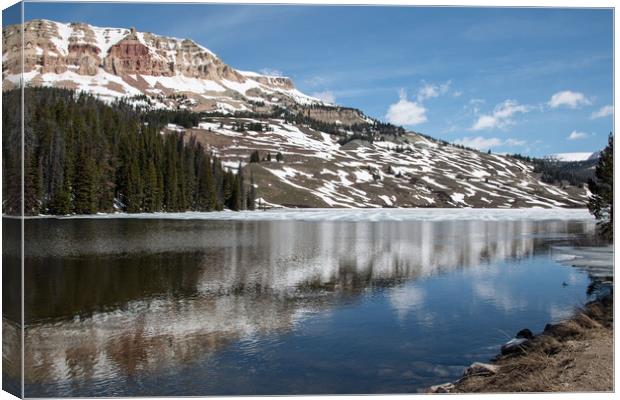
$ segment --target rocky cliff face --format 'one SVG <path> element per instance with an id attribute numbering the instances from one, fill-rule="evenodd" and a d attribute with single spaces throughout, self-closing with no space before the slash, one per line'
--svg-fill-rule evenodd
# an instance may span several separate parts
<path id="1" fill-rule="evenodd" d="M 25 23 L 23 51 L 24 57 L 24 77 L 27 84 L 52 86 L 86 90 L 106 98 L 125 96 L 147 95 L 155 106 L 166 107 L 177 107 L 181 105 L 173 99 L 181 94 L 190 99 L 181 106 L 203 111 L 231 111 L 252 109 L 252 102 L 284 105 L 291 104 L 318 104 L 322 102 L 296 90 L 291 80 L 285 77 L 263 75 L 251 72 L 241 72 L 226 64 L 212 52 L 191 40 L 166 37 L 124 28 L 101 28 L 82 23 L 65 24 L 46 20 L 33 20 Z M 21 56 L 22 50 L 21 25 L 12 25 L 3 29 L 3 89 L 9 89 L 18 84 L 21 73 Z"/>
<path id="2" fill-rule="evenodd" d="M 345 108 L 336 106 L 336 107 L 307 108 L 300 111 L 301 113 L 307 117 L 312 119 L 328 123 L 335 123 L 345 125 L 350 125 L 368 122 L 368 121 L 361 118 L 358 110 L 350 108 Z"/>

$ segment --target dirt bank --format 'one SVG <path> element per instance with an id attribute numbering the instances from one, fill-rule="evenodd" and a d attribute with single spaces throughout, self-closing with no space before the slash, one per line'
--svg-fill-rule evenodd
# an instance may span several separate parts
<path id="1" fill-rule="evenodd" d="M 496 357 L 488 370 L 479 368 L 457 381 L 453 386 L 447 385 L 446 390 L 434 388 L 436 392 L 444 391 L 465 393 L 478 392 L 559 392 L 613 391 L 613 296 L 608 296 L 602 299 L 589 303 L 575 313 L 571 319 L 552 325 L 548 325 L 542 333 L 526 341 L 514 352 Z"/>
<path id="2" fill-rule="evenodd" d="M 572 318 L 557 324 L 547 325 L 541 334 L 521 340 L 523 343 L 492 360 L 490 364 L 474 363 L 457 382 L 434 386 L 428 390 L 433 393 L 544 392 L 576 392 L 613 391 L 614 374 L 613 367 L 613 296 L 609 295 L 601 299 L 589 303 L 575 312 Z"/>

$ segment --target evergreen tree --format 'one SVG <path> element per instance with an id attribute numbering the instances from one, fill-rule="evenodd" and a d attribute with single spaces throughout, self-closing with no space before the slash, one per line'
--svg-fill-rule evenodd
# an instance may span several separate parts
<path id="1" fill-rule="evenodd" d="M 215 195 L 216 199 L 216 210 L 223 210 L 225 203 L 225 183 L 226 171 L 222 167 L 220 160 L 214 156 L 212 164 L 212 169 L 216 191 Z"/>
<path id="2" fill-rule="evenodd" d="M 251 153 L 250 158 L 250 163 L 259 163 L 260 161 L 260 155 L 258 151 L 256 150 L 255 150 Z"/>
<path id="3" fill-rule="evenodd" d="M 116 209 L 127 212 L 156 211 L 221 210 L 225 205 L 231 209 L 243 209 L 247 202 L 242 168 L 236 173 L 224 170 L 218 159 L 207 154 L 204 148 L 193 139 L 182 134 L 159 134 L 165 125 L 172 122 L 188 127 L 197 125 L 199 119 L 198 114 L 185 111 L 143 111 L 121 100 L 110 105 L 100 101 L 91 95 L 55 88 L 25 88 L 24 177 L 21 168 L 21 132 L 21 113 L 15 111 L 21 102 L 20 90 L 4 91 L 3 96 L 3 211 L 7 214 L 20 215 L 22 202 L 21 185 L 23 178 L 25 213 L 30 215 L 39 213 L 58 214 L 108 212 Z"/>
<path id="4" fill-rule="evenodd" d="M 232 174 L 230 183 L 231 187 L 231 192 L 228 207 L 232 210 L 237 211 L 241 209 L 241 202 L 242 196 L 238 176 L 234 174 Z"/>
<path id="5" fill-rule="evenodd" d="M 256 206 L 256 189 L 254 180 L 253 176 L 251 176 L 250 181 L 250 185 L 247 191 L 247 204 L 246 208 L 249 210 L 255 210 Z"/>
<path id="6" fill-rule="evenodd" d="M 158 187 L 157 177 L 157 173 L 155 167 L 154 162 L 152 159 L 148 161 L 148 165 L 145 174 L 145 188 L 143 210 L 146 212 L 154 212 L 158 210 L 157 205 Z"/>
<path id="7" fill-rule="evenodd" d="M 3 173 L 2 186 L 3 201 L 2 206 L 3 213 L 9 215 L 21 215 L 22 197 L 22 179 L 21 156 L 22 147 L 21 90 L 3 91 L 2 114 L 2 169 Z"/>
<path id="8" fill-rule="evenodd" d="M 226 171 L 223 176 L 223 181 L 222 185 L 223 191 L 223 203 L 226 207 L 231 208 L 231 200 L 233 188 L 233 181 L 234 175 L 231 171 Z"/>
<path id="9" fill-rule="evenodd" d="M 589 200 L 588 207 L 591 213 L 596 217 L 602 236 L 609 240 L 613 240 L 613 140 L 613 136 L 610 132 L 608 139 L 608 145 L 602 152 L 598 163 L 595 170 L 595 179 L 589 181 L 589 188 L 593 195 Z"/>
<path id="10" fill-rule="evenodd" d="M 236 183 L 238 193 L 237 196 L 238 196 L 236 206 L 236 210 L 242 210 L 247 209 L 247 203 L 246 190 L 244 182 L 245 181 L 244 172 L 241 161 L 237 169 L 236 179 L 235 183 Z"/>
<path id="11" fill-rule="evenodd" d="M 202 211 L 213 211 L 216 207 L 216 192 L 214 186 L 214 178 L 212 172 L 211 159 L 206 155 L 201 157 L 201 161 L 198 185 L 198 193 L 197 210 Z"/>
<path id="12" fill-rule="evenodd" d="M 78 155 L 77 164 L 77 173 L 74 182 L 74 211 L 78 214 L 92 214 L 97 212 L 97 200 L 95 195 L 96 189 L 96 174 L 95 170 L 96 166 L 93 159 L 87 153 L 86 149 L 83 147 Z"/>

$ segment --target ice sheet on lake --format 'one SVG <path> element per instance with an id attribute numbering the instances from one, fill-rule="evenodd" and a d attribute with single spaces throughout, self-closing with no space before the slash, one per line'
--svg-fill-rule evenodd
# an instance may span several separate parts
<path id="1" fill-rule="evenodd" d="M 51 217 L 41 216 L 36 218 L 125 218 L 196 220 L 272 221 L 287 220 L 312 221 L 334 221 L 355 222 L 392 221 L 428 221 L 461 220 L 505 221 L 518 220 L 580 220 L 594 222 L 593 218 L 587 209 L 539 209 L 535 208 L 521 209 L 476 209 L 470 208 L 448 209 L 426 209 L 422 208 L 402 209 L 335 209 L 278 209 L 262 211 L 239 211 L 164 213 L 140 213 L 136 214 L 118 213 L 75 216 Z"/>
<path id="2" fill-rule="evenodd" d="M 553 258 L 557 261 L 563 264 L 572 266 L 584 271 L 596 278 L 604 278 L 614 276 L 614 250 L 612 245 L 607 246 L 593 247 L 581 247 L 557 246 L 553 247 L 554 253 Z"/>

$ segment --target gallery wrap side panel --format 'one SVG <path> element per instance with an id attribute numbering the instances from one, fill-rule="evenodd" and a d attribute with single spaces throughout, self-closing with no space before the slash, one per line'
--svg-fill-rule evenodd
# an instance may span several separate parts
<path id="1" fill-rule="evenodd" d="M 24 226 L 23 209 L 23 92 L 22 88 L 23 76 L 23 32 L 22 28 L 23 18 L 23 3 L 20 2 L 3 10 L 3 47 L 15 50 L 12 57 L 3 57 L 3 74 L 11 75 L 12 79 L 3 82 L 2 103 L 2 271 L 2 305 L 2 390 L 19 397 L 23 397 L 23 254 L 23 230 Z"/>

